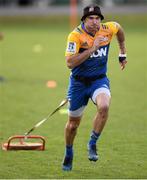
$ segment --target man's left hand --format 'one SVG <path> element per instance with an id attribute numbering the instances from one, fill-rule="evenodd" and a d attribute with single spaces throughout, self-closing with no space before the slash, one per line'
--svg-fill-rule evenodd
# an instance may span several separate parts
<path id="1" fill-rule="evenodd" d="M 122 60 L 124 61 L 120 62 L 119 61 L 121 68 L 122 71 L 125 67 L 127 63 L 127 60 Z"/>

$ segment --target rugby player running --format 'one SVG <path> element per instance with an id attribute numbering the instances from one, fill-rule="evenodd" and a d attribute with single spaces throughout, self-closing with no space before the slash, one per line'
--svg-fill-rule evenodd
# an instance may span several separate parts
<path id="1" fill-rule="evenodd" d="M 66 145 L 64 158 L 62 164 L 62 169 L 66 171 L 72 170 L 73 158 L 74 155 L 73 150 L 73 144 L 82 116 L 84 110 L 90 97 L 96 106 L 97 112 L 94 118 L 93 123 L 93 128 L 91 132 L 90 139 L 88 143 L 88 159 L 91 161 L 97 161 L 99 157 L 98 154 L 96 144 L 100 136 L 105 125 L 107 119 L 111 96 L 110 89 L 109 80 L 106 75 L 107 71 L 107 65 L 109 46 L 113 36 L 116 35 L 120 51 L 119 54 L 119 61 L 122 71 L 125 67 L 127 62 L 126 58 L 125 37 L 124 32 L 122 28 L 119 24 L 115 22 L 111 22 L 101 23 L 104 18 L 99 7 L 96 5 L 90 5 L 85 7 L 83 11 L 83 15 L 81 19 L 81 24 L 70 33 L 68 37 L 67 43 L 66 54 L 65 52 L 67 66 L 71 71 L 69 86 L 68 90 L 69 110 L 68 120 L 65 127 L 65 141 Z"/>

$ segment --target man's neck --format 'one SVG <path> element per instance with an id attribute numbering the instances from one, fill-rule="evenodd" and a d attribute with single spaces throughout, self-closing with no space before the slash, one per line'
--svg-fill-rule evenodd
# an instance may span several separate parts
<path id="1" fill-rule="evenodd" d="M 95 34 L 91 32 L 85 27 L 84 23 L 82 23 L 82 28 L 88 35 L 89 33 L 89 35 L 94 37 L 95 35 Z"/>
<path id="2" fill-rule="evenodd" d="M 90 31 L 92 30 L 88 29 L 89 28 L 85 26 L 83 22 L 82 27 L 82 29 L 88 34 L 94 37 L 97 31 L 96 30 Z"/>

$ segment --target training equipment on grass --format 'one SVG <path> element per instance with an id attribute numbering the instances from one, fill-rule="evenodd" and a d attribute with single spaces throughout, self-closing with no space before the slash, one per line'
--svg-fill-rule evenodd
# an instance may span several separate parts
<path id="1" fill-rule="evenodd" d="M 42 124 L 47 120 L 54 114 L 62 107 L 68 102 L 68 99 L 64 99 L 54 111 L 47 116 L 47 117 L 40 121 L 32 128 L 27 132 L 26 131 L 25 135 L 19 135 L 11 136 L 6 143 L 2 144 L 2 149 L 7 151 L 8 150 L 43 150 L 41 151 L 45 150 L 45 140 L 43 136 L 33 135 L 29 135 L 30 133 Z"/>
<path id="2" fill-rule="evenodd" d="M 68 109 L 60 109 L 59 112 L 61 115 L 68 114 Z"/>
<path id="3" fill-rule="evenodd" d="M 43 50 L 43 48 L 41 44 L 36 44 L 35 46 L 34 44 L 33 51 L 33 52 L 37 53 L 41 53 Z"/>
<path id="4" fill-rule="evenodd" d="M 49 82 L 48 80 L 46 84 L 48 88 L 56 88 L 57 86 L 57 82 L 53 80 L 50 80 Z"/>
<path id="5" fill-rule="evenodd" d="M 27 141 L 28 142 L 24 141 L 25 136 L 23 135 L 14 135 L 16 136 L 11 136 L 6 143 L 2 144 L 2 149 L 6 151 L 11 150 L 38 150 L 42 151 L 45 150 L 45 140 L 43 136 L 34 135 L 28 136 L 27 137 Z"/>
<path id="6" fill-rule="evenodd" d="M 53 112 L 48 115 L 47 116 L 47 117 L 40 121 L 32 128 L 27 132 L 25 133 L 25 137 L 26 139 L 28 135 L 34 130 L 42 124 L 47 120 L 54 114 L 59 110 L 60 110 L 60 108 L 64 106 L 68 101 L 68 99 L 64 99 L 60 104 Z"/>

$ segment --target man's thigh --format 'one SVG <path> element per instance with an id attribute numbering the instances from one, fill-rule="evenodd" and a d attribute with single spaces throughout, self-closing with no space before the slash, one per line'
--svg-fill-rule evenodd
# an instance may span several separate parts
<path id="1" fill-rule="evenodd" d="M 94 103 L 97 104 L 97 96 L 102 95 L 100 94 L 104 94 L 110 98 L 111 98 L 110 86 L 108 78 L 106 78 L 108 77 L 104 78 L 100 80 L 96 81 L 92 84 L 91 91 L 91 98 Z"/>
<path id="2" fill-rule="evenodd" d="M 88 90 L 83 83 L 75 81 L 76 80 L 72 80 L 70 83 L 70 85 L 68 91 L 69 108 L 69 115 L 76 117 L 77 116 L 81 116 L 84 110 L 86 105 L 87 105 L 89 98 L 87 95 L 87 92 Z"/>

